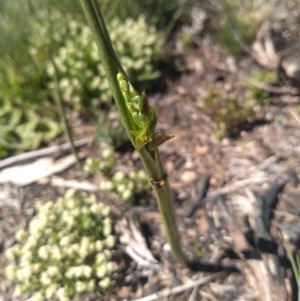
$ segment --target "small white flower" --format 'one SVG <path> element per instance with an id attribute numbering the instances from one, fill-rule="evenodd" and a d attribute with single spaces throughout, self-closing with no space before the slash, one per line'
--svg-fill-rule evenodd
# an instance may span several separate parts
<path id="1" fill-rule="evenodd" d="M 31 265 L 32 271 L 34 273 L 36 273 L 40 271 L 41 269 L 41 267 L 39 263 L 36 263 Z"/>
<path id="2" fill-rule="evenodd" d="M 132 191 L 129 189 L 127 189 L 123 191 L 121 195 L 122 200 L 124 201 L 128 201 L 132 196 Z"/>
<path id="3" fill-rule="evenodd" d="M 105 240 L 105 246 L 108 248 L 112 248 L 115 244 L 116 240 L 114 236 L 112 235 L 108 235 Z"/>
<path id="4" fill-rule="evenodd" d="M 91 292 L 93 292 L 95 289 L 95 281 L 93 280 L 91 280 L 87 282 L 86 285 L 86 291 Z"/>
<path id="5" fill-rule="evenodd" d="M 32 254 L 30 251 L 28 252 L 23 253 L 20 259 L 19 266 L 21 267 L 25 267 L 31 265 L 32 258 Z"/>
<path id="6" fill-rule="evenodd" d="M 61 247 L 65 247 L 69 245 L 70 245 L 71 241 L 71 237 L 68 235 L 66 236 L 64 236 L 60 239 L 59 244 Z"/>
<path id="7" fill-rule="evenodd" d="M 103 242 L 99 240 L 98 239 L 95 243 L 95 248 L 97 252 L 101 252 L 103 250 L 104 246 Z"/>
<path id="8" fill-rule="evenodd" d="M 123 194 L 124 191 L 126 191 L 126 184 L 122 183 L 123 184 L 119 184 L 117 187 L 117 189 L 118 193 Z"/>
<path id="9" fill-rule="evenodd" d="M 54 77 L 55 71 L 53 64 L 51 63 L 52 64 L 48 64 L 46 72 L 47 72 L 48 76 L 52 77 L 53 75 Z"/>
<path id="10" fill-rule="evenodd" d="M 57 290 L 57 286 L 54 284 L 51 285 L 46 288 L 45 295 L 46 299 L 50 299 L 54 296 L 55 296 Z"/>
<path id="11" fill-rule="evenodd" d="M 124 172 L 120 171 L 117 171 L 113 177 L 113 179 L 117 181 L 121 181 L 124 180 L 125 176 Z"/>
<path id="12" fill-rule="evenodd" d="M 17 297 L 21 296 L 22 294 L 22 289 L 20 285 L 17 285 L 14 291 L 14 295 Z"/>
<path id="13" fill-rule="evenodd" d="M 72 267 L 68 269 L 65 274 L 67 278 L 72 279 L 75 275 L 74 276 L 74 271 L 73 267 Z"/>
<path id="14" fill-rule="evenodd" d="M 43 223 L 37 218 L 34 218 L 30 223 L 29 226 L 29 230 L 30 234 L 35 235 L 35 234 L 39 234 L 40 230 L 44 227 L 44 222 L 42 226 L 41 224 Z"/>
<path id="15" fill-rule="evenodd" d="M 23 248 L 25 250 L 31 250 L 32 248 L 36 248 L 37 242 L 39 238 L 39 237 L 40 236 L 31 234 L 28 238 Z"/>
<path id="16" fill-rule="evenodd" d="M 16 276 L 16 266 L 14 265 L 10 265 L 6 267 L 5 274 L 7 279 L 11 281 L 15 280 Z"/>
<path id="17" fill-rule="evenodd" d="M 102 153 L 102 157 L 106 159 L 111 156 L 113 155 L 113 150 L 111 148 L 107 148 L 103 150 Z"/>
<path id="18" fill-rule="evenodd" d="M 74 208 L 70 211 L 70 215 L 73 217 L 75 217 L 75 218 L 80 216 L 81 215 L 80 208 Z"/>
<path id="19" fill-rule="evenodd" d="M 97 203 L 95 203 L 91 205 L 90 208 L 90 212 L 94 214 L 98 214 L 100 212 L 99 208 L 100 209 Z"/>
<path id="20" fill-rule="evenodd" d="M 56 244 L 54 247 L 53 245 L 49 251 L 51 253 L 49 254 L 51 259 L 59 261 L 62 257 L 62 254 L 60 249 Z"/>
<path id="21" fill-rule="evenodd" d="M 49 254 L 48 247 L 45 245 L 44 245 L 40 247 L 38 251 L 38 255 L 41 259 L 46 260 L 48 258 Z"/>
<path id="22" fill-rule="evenodd" d="M 76 70 L 81 71 L 85 69 L 85 65 L 83 61 L 76 61 L 74 65 L 73 64 L 73 68 L 78 69 Z"/>
<path id="23" fill-rule="evenodd" d="M 78 253 L 81 259 L 85 259 L 89 254 L 89 249 L 87 247 L 83 247 L 81 246 L 79 250 L 77 250 Z"/>
<path id="24" fill-rule="evenodd" d="M 74 198 L 76 191 L 73 189 L 68 189 L 64 196 L 64 199 L 70 199 Z"/>
<path id="25" fill-rule="evenodd" d="M 21 249 L 20 245 L 15 245 L 14 247 L 10 248 L 5 251 L 5 255 L 8 259 L 12 261 L 13 259 L 14 261 L 15 257 L 19 257 L 20 255 Z"/>
<path id="26" fill-rule="evenodd" d="M 96 275 L 98 278 L 103 278 L 106 274 L 106 264 L 104 263 L 98 267 L 97 266 Z"/>
<path id="27" fill-rule="evenodd" d="M 26 239 L 28 235 L 27 231 L 26 231 L 23 229 L 19 229 L 16 234 L 15 236 L 17 240 L 17 241 L 21 242 L 25 240 Z"/>
<path id="28" fill-rule="evenodd" d="M 75 288 L 76 286 L 76 291 L 77 293 L 81 293 L 85 291 L 86 291 L 87 287 L 86 283 L 82 281 L 76 281 Z"/>
<path id="29" fill-rule="evenodd" d="M 65 208 L 70 209 L 72 210 L 75 206 L 76 208 L 76 202 L 73 197 L 69 197 L 71 198 L 66 198 L 63 202 Z"/>
<path id="30" fill-rule="evenodd" d="M 47 273 L 50 277 L 54 277 L 54 276 L 58 275 L 59 271 L 58 267 L 56 266 L 50 266 L 49 268 L 48 266 Z"/>
<path id="31" fill-rule="evenodd" d="M 46 286 L 50 285 L 52 281 L 47 272 L 43 272 L 41 275 L 40 279 L 41 283 L 42 284 Z"/>
<path id="32" fill-rule="evenodd" d="M 102 231 L 104 236 L 107 236 L 111 234 L 112 230 L 112 225 L 110 221 L 109 222 L 103 223 L 103 229 Z M 105 218 L 104 222 L 106 220 Z"/>
<path id="33" fill-rule="evenodd" d="M 68 247 L 66 251 L 65 249 L 65 252 L 68 256 L 73 257 L 74 255 L 77 256 L 78 254 L 78 250 L 80 249 L 80 245 L 77 243 L 72 244 L 69 248 Z"/>
<path id="34" fill-rule="evenodd" d="M 137 172 L 137 178 L 142 179 L 147 179 L 147 177 L 146 173 L 142 170 L 141 170 Z"/>
<path id="35" fill-rule="evenodd" d="M 73 215 L 70 214 L 70 212 L 63 212 L 62 219 L 64 223 L 66 226 L 66 227 L 70 228 L 74 225 L 75 221 Z"/>
<path id="36" fill-rule="evenodd" d="M 69 299 L 65 289 L 62 287 L 58 289 L 56 294 L 57 298 L 61 301 L 68 301 Z"/>
<path id="37" fill-rule="evenodd" d="M 111 191 L 113 187 L 113 183 L 110 181 L 106 181 L 104 180 L 100 182 L 100 186 L 99 184 L 101 190 L 104 190 Z"/>
<path id="38" fill-rule="evenodd" d="M 83 265 L 82 268 L 82 269 L 81 273 L 82 277 L 86 278 L 90 278 L 90 277 L 92 273 L 92 269 L 91 267 L 87 265 Z"/>
<path id="39" fill-rule="evenodd" d="M 97 89 L 95 88 L 99 87 L 100 84 L 102 80 L 99 76 L 95 76 L 91 82 L 90 83 L 89 88 L 92 90 Z"/>
<path id="40" fill-rule="evenodd" d="M 44 298 L 41 292 L 38 292 L 34 294 L 31 300 L 34 301 L 43 301 L 44 299 Z M 51 298 L 53 296 L 52 294 Z"/>
<path id="41" fill-rule="evenodd" d="M 104 216 L 108 216 L 110 213 L 110 207 L 108 206 L 104 206 L 101 211 L 102 215 Z"/>
<path id="42" fill-rule="evenodd" d="M 60 89 L 64 89 L 68 87 L 70 84 L 70 83 L 69 79 L 65 78 L 63 78 L 59 81 L 59 85 Z"/>
<path id="43" fill-rule="evenodd" d="M 108 277 L 106 277 L 104 278 L 98 282 L 99 287 L 102 287 L 100 288 L 105 289 L 109 287 L 111 283 L 110 278 Z"/>
<path id="44" fill-rule="evenodd" d="M 30 278 L 31 274 L 31 267 L 29 266 L 27 266 L 17 270 L 16 273 L 16 279 L 17 277 L 18 281 L 23 282 L 28 282 L 26 281 Z"/>
<path id="45" fill-rule="evenodd" d="M 106 260 L 107 262 L 107 258 L 104 252 L 100 253 L 99 252 L 96 256 L 96 260 L 94 261 L 96 261 L 96 265 L 100 267 Z"/>

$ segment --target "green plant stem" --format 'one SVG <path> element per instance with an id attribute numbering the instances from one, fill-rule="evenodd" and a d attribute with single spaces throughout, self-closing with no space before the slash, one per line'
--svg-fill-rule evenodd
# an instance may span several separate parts
<path id="1" fill-rule="evenodd" d="M 294 274 L 297 286 L 298 293 L 297 300 L 300 301 L 300 250 L 296 250 L 294 254 L 293 253 L 286 244 L 286 248 L 289 260 L 290 260 Z"/>
<path id="2" fill-rule="evenodd" d="M 53 66 L 54 68 L 54 72 L 56 91 L 55 99 L 59 110 L 61 122 L 63 123 L 64 131 L 70 144 L 71 150 L 76 159 L 77 166 L 81 169 L 82 167 L 80 161 L 80 159 L 75 146 L 73 137 L 67 120 L 64 108 L 63 100 L 60 89 L 58 79 L 58 74 L 56 65 L 54 61 L 52 61 Z"/>
<path id="3" fill-rule="evenodd" d="M 135 127 L 133 120 L 128 111 L 117 80 L 117 75 L 120 71 L 126 78 L 128 78 L 121 65 L 114 50 L 99 7 L 96 0 L 80 0 L 84 13 L 94 35 L 98 47 L 99 53 L 115 102 L 128 135 L 133 145 L 135 145 L 135 141 L 131 132 Z M 167 177 L 162 164 L 159 153 L 157 148 L 150 150 L 146 147 L 143 147 L 138 151 L 153 188 L 163 222 L 167 240 L 171 247 L 173 254 L 177 261 L 183 265 L 187 265 L 187 261 L 185 256 L 181 247 L 179 233 L 177 227 L 173 202 Z"/>

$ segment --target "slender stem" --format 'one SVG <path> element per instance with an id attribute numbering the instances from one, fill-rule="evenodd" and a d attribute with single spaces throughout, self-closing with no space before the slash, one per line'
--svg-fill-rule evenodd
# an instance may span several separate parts
<path id="1" fill-rule="evenodd" d="M 88 22 L 93 32 L 98 48 L 100 57 L 112 92 L 123 123 L 131 141 L 135 146 L 135 141 L 131 131 L 136 127 L 127 108 L 117 80 L 117 74 L 121 73 L 128 79 L 121 65 L 114 50 L 99 7 L 96 0 L 80 0 L 84 12 Z M 145 169 L 150 179 L 158 205 L 159 210 L 163 221 L 166 238 L 171 247 L 173 254 L 177 261 L 183 265 L 188 264 L 181 247 L 179 233 L 177 227 L 173 202 L 168 180 L 161 161 L 158 149 L 150 150 L 146 147 L 142 147 L 141 149 L 137 150 L 143 163 Z"/>
<path id="2" fill-rule="evenodd" d="M 59 85 L 59 81 L 58 76 L 57 67 L 54 61 L 55 60 L 52 60 L 52 64 L 54 68 L 54 72 L 56 91 L 55 99 L 59 110 L 61 122 L 63 123 L 64 131 L 65 133 L 71 148 L 71 150 L 76 159 L 77 165 L 80 169 L 82 168 L 79 156 L 75 146 L 73 136 L 69 126 L 65 112 L 63 101 L 63 99 Z"/>

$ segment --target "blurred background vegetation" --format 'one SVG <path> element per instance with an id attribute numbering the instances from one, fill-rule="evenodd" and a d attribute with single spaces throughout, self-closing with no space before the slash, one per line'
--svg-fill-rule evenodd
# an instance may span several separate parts
<path id="1" fill-rule="evenodd" d="M 0 0 L 0 125 L 0 158 L 22 151 L 39 147 L 62 134 L 62 127 L 57 106 L 55 105 L 56 85 L 57 80 L 67 116 L 70 120 L 79 119 L 85 122 L 97 122 L 102 136 L 114 143 L 124 139 L 124 133 L 116 115 L 108 87 L 92 36 L 83 17 L 79 1 L 63 0 L 29 0 L 25 1 L 11 0 Z M 179 28 L 192 28 L 206 13 L 209 23 L 209 29 L 218 43 L 227 47 L 232 54 L 240 54 L 243 50 L 237 41 L 236 37 L 247 43 L 254 39 L 255 33 L 266 14 L 267 6 L 260 4 L 265 10 L 258 9 L 258 1 L 243 1 L 231 0 L 221 1 L 207 0 L 200 3 L 196 0 L 102 0 L 101 4 L 110 32 L 113 43 L 124 67 L 134 81 L 139 83 L 139 87 L 153 87 L 153 82 L 159 80 L 167 69 L 172 68 L 163 46 L 172 33 L 181 31 L 181 41 L 192 41 L 195 31 L 189 30 L 184 31 Z"/>

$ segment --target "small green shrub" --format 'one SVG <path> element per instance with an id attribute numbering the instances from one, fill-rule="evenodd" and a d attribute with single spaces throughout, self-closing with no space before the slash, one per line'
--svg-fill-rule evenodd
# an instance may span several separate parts
<path id="1" fill-rule="evenodd" d="M 101 152 L 100 156 L 98 157 L 91 157 L 87 158 L 87 159 L 84 166 L 84 171 L 89 172 L 95 172 L 100 171 L 106 174 L 110 172 L 113 167 L 114 167 L 115 163 L 114 149 L 110 146 L 106 146 Z"/>
<path id="2" fill-rule="evenodd" d="M 20 49 L 20 54 L 13 51 L 9 52 L 9 46 L 0 60 L 0 101 L 3 108 L 0 113 L 0 123 L 8 126 L 0 132 L 0 157 L 6 156 L 15 151 L 34 148 L 38 147 L 41 143 L 49 141 L 61 133 L 62 128 L 58 120 L 58 112 L 53 97 L 56 87 L 53 60 L 58 69 L 57 75 L 63 100 L 67 106 L 76 111 L 89 120 L 104 117 L 103 124 L 110 121 L 110 111 L 116 111 L 111 107 L 112 99 L 93 37 L 87 25 L 81 19 L 68 14 L 63 14 L 55 10 L 38 9 L 32 17 L 27 11 L 26 24 L 26 30 L 23 35 L 17 36 L 19 40 L 13 39 L 14 44 L 10 41 L 9 36 L 14 36 L 13 31 L 6 28 L 9 24 L 13 25 L 13 21 L 6 23 L 0 21 L 0 29 L 6 30 L 5 35 L 9 43 Z M 109 27 L 115 48 L 121 58 L 122 63 L 130 76 L 136 81 L 145 81 L 158 77 L 159 73 L 156 63 L 161 57 L 162 53 L 161 49 L 162 39 L 154 27 L 146 25 L 145 17 L 141 16 L 135 20 L 129 19 L 122 21 L 116 19 L 112 20 Z M 121 128 L 116 126 L 117 131 Z"/>
<path id="3" fill-rule="evenodd" d="M 0 131 L 0 158 L 5 157 L 16 152 L 22 151 L 40 146 L 43 142 L 47 142 L 56 137 L 61 131 L 60 124 L 55 119 L 48 116 L 43 116 L 34 110 L 22 108 L 22 105 L 18 105 L 18 100 L 1 99 L 0 95 L 0 104 L 1 108 L 0 115 L 0 124 L 2 125 Z"/>
<path id="4" fill-rule="evenodd" d="M 31 23 L 29 10 L 26 4 L 15 1 L 5 1 L 0 4 L 0 29 L 1 33 L 0 46 L 0 122 L 1 126 L 0 135 L 0 158 L 30 148 L 35 148 L 44 142 L 48 142 L 61 132 L 61 128 L 57 121 L 56 110 L 53 105 L 47 101 L 47 92 L 45 89 L 43 71 L 43 63 L 37 64 L 32 57 L 32 53 L 30 47 Z"/>
<path id="5" fill-rule="evenodd" d="M 98 111 L 101 105 L 111 103 L 111 96 L 109 88 L 94 39 L 88 27 L 81 22 L 74 20 L 70 20 L 65 27 L 55 30 L 54 38 L 56 44 L 60 46 L 55 53 L 53 58 L 58 70 L 59 86 L 62 93 L 63 100 L 70 106 L 78 111 L 87 111 L 93 115 Z M 160 73 L 155 66 L 155 61 L 158 60 L 161 54 L 161 39 L 154 27 L 148 26 L 143 15 L 136 20 L 130 19 L 123 21 L 114 18 L 109 25 L 109 31 L 115 50 L 120 56 L 122 64 L 130 77 L 137 81 L 142 81 L 152 79 L 158 77 Z M 50 90 L 55 89 L 54 71 L 53 64 L 49 60 L 46 70 L 47 77 L 49 78 L 47 85 Z M 51 23 L 55 23 L 55 29 L 61 23 L 65 24 L 65 20 L 57 13 Z M 46 32 L 39 35 L 45 36 Z"/>
<path id="6" fill-rule="evenodd" d="M 100 189 L 113 193 L 116 193 L 122 202 L 134 202 L 137 195 L 147 191 L 151 188 L 146 173 L 142 170 L 138 171 L 131 171 L 127 176 L 124 172 L 120 171 L 115 173 L 111 180 L 101 181 L 100 184 Z"/>
<path id="7" fill-rule="evenodd" d="M 210 91 L 204 99 L 204 103 L 199 109 L 211 117 L 217 126 L 216 136 L 219 140 L 225 136 L 233 137 L 237 136 L 240 132 L 242 126 L 246 124 L 254 115 L 253 108 L 251 102 L 241 105 L 238 100 L 237 96 L 233 94 L 224 94 Z"/>
<path id="8" fill-rule="evenodd" d="M 242 43 L 246 45 L 252 42 L 259 27 L 271 10 L 271 5 L 260 1 L 250 0 L 225 0 L 214 4 L 212 13 L 213 13 L 212 17 L 215 29 L 215 37 L 217 42 L 227 48 L 232 54 L 237 55 L 243 51 Z"/>
<path id="9" fill-rule="evenodd" d="M 114 265 L 111 259 L 111 249 L 115 243 L 115 237 L 112 232 L 112 222 L 109 216 L 110 211 L 109 207 L 97 202 L 95 197 L 84 194 L 76 195 L 73 191 L 69 191 L 55 203 L 37 203 L 37 215 L 30 221 L 28 229 L 19 230 L 16 234 L 17 244 L 6 251 L 7 258 L 11 261 L 6 270 L 7 277 L 17 284 L 15 292 L 18 295 L 33 295 L 33 300 L 50 300 L 55 299 L 66 301 L 79 296 L 83 293 L 105 292 L 112 283 L 111 276 L 114 270 Z"/>
<path id="10" fill-rule="evenodd" d="M 263 69 L 264 70 L 257 69 L 253 69 L 250 74 L 250 78 L 259 82 L 263 84 L 271 84 L 276 82 L 277 80 L 277 73 L 275 70 L 271 70 Z M 260 89 L 250 83 L 246 85 L 249 89 L 251 93 L 251 99 L 256 103 L 263 105 L 268 104 L 270 99 L 268 91 L 261 89 Z"/>
<path id="11" fill-rule="evenodd" d="M 178 7 L 183 5 L 181 0 L 146 0 L 142 1 L 138 0 L 119 0 L 115 12 L 121 19 L 125 19 L 129 17 L 135 18 L 141 14 L 146 14 L 147 20 L 149 20 L 152 24 L 158 28 L 165 29 L 171 20 Z M 107 2 L 111 5 L 107 5 L 108 9 L 112 6 L 111 4 L 112 0 L 103 2 Z M 106 15 L 107 12 L 104 9 L 103 11 Z"/>

